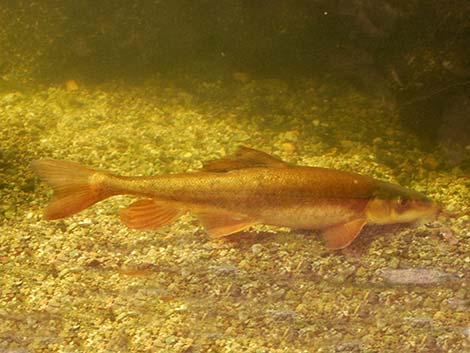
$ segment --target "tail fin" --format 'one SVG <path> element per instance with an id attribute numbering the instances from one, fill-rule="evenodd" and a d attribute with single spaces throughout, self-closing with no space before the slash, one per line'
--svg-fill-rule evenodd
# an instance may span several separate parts
<path id="1" fill-rule="evenodd" d="M 32 167 L 38 175 L 52 187 L 54 191 L 53 198 L 44 212 L 44 219 L 50 220 L 63 218 L 74 214 L 110 196 L 103 187 L 102 182 L 106 174 L 91 168 L 86 167 L 76 163 L 56 160 L 39 160 L 31 162 Z"/>

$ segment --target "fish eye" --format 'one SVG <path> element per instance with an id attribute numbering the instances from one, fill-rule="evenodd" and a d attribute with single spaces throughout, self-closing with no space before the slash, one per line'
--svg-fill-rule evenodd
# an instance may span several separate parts
<path id="1" fill-rule="evenodd" d="M 396 205 L 400 208 L 405 208 L 409 205 L 410 201 L 409 199 L 401 197 L 399 197 L 396 201 Z"/>

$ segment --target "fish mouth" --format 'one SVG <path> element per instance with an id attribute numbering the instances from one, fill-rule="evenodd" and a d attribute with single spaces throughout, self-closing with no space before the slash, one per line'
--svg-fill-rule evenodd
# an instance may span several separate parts
<path id="1" fill-rule="evenodd" d="M 436 217 L 438 217 L 442 216 L 446 218 L 458 218 L 462 216 L 462 214 L 461 213 L 453 212 L 446 210 L 443 205 L 439 204 L 438 207 L 438 209 Z"/>
<path id="2" fill-rule="evenodd" d="M 416 212 L 422 214 L 417 217 L 418 221 L 417 223 L 421 224 L 425 224 L 430 223 L 434 221 L 444 212 L 441 204 L 431 201 L 415 201 L 413 207 Z"/>

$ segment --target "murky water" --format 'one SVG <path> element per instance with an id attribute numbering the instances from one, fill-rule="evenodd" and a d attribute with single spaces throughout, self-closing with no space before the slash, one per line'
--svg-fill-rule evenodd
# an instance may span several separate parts
<path id="1" fill-rule="evenodd" d="M 455 352 L 469 351 L 470 202 L 468 119 L 468 51 L 465 21 L 466 4 L 430 2 L 426 7 L 414 1 L 402 6 L 389 1 L 362 2 L 352 1 L 265 3 L 228 2 L 183 4 L 178 1 L 128 5 L 8 1 L 1 5 L 0 68 L 0 350 L 7 352 L 347 352 L 430 351 Z M 125 196 L 113 197 L 63 221 L 43 222 L 42 215 L 52 191 L 34 175 L 28 164 L 35 159 L 50 158 L 69 160 L 125 175 L 151 175 L 197 171 L 205 162 L 233 153 L 241 144 L 264 151 L 291 163 L 356 172 L 415 189 L 438 201 L 451 216 L 441 216 L 434 223 L 412 227 L 403 225 L 368 226 L 351 246 L 339 251 L 327 251 L 319 232 L 258 225 L 222 240 L 213 240 L 189 212 L 168 227 L 146 231 L 131 230 L 121 224 L 118 213 L 135 199 Z"/>

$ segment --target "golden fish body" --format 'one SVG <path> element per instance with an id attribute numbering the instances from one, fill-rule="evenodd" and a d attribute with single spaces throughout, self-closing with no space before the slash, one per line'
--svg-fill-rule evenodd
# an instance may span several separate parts
<path id="1" fill-rule="evenodd" d="M 372 184 L 361 190 L 354 183 L 353 174 L 318 168 L 296 167 L 294 168 L 255 168 L 236 170 L 223 173 L 208 173 L 204 172 L 137 179 L 120 177 L 108 179 L 103 186 L 107 192 L 118 194 L 123 193 L 152 198 L 176 207 L 192 211 L 209 210 L 223 210 L 255 219 L 260 223 L 301 228 L 318 228 L 335 223 L 344 222 L 357 213 L 364 210 L 372 191 Z M 360 185 L 365 186 L 364 180 Z"/>
<path id="2" fill-rule="evenodd" d="M 215 236 L 223 236 L 237 232 L 257 223 L 297 228 L 322 230 L 329 248 L 341 248 L 350 244 L 368 222 L 382 224 L 408 222 L 435 217 L 439 206 L 421 194 L 395 185 L 357 174 L 322 168 L 293 166 L 267 154 L 244 147 L 231 156 L 207 163 L 201 172 L 151 177 L 123 177 L 85 167 L 74 163 L 51 160 L 35 161 L 34 166 L 39 175 L 55 188 L 55 197 L 45 212 L 45 219 L 56 219 L 69 216 L 103 199 L 114 195 L 127 194 L 146 198 L 132 204 L 121 212 L 121 218 L 127 226 L 138 229 L 156 228 L 169 224 L 187 210 L 195 213 L 209 233 Z"/>

